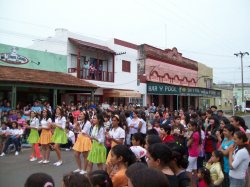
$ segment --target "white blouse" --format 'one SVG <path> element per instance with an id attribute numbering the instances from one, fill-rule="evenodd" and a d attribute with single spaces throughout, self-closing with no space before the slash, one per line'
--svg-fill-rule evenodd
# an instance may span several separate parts
<path id="1" fill-rule="evenodd" d="M 65 129 L 66 125 L 66 119 L 63 115 L 62 117 L 56 117 L 55 122 L 55 123 L 61 127 L 63 129 Z"/>
<path id="2" fill-rule="evenodd" d="M 91 124 L 90 121 L 86 121 L 86 122 L 84 125 L 82 121 L 79 121 L 80 127 L 82 129 L 82 133 L 84 133 L 90 135 Z"/>
<path id="3" fill-rule="evenodd" d="M 31 119 L 30 120 L 30 127 L 35 128 L 37 129 L 39 126 L 39 119 L 35 117 Z"/>
<path id="4" fill-rule="evenodd" d="M 145 122 L 144 119 L 140 118 L 140 120 L 142 124 L 140 131 L 142 134 L 146 134 L 147 128 L 146 120 Z"/>
<path id="5" fill-rule="evenodd" d="M 115 129 L 113 127 L 111 131 L 109 131 L 109 135 L 116 140 L 118 140 L 122 138 L 125 138 L 125 130 L 120 127 L 119 127 Z"/>
<path id="6" fill-rule="evenodd" d="M 91 136 L 92 137 L 97 139 L 100 144 L 103 144 L 105 139 L 105 132 L 104 127 L 101 127 L 98 131 L 98 127 L 95 125 L 92 131 Z"/>
<path id="7" fill-rule="evenodd" d="M 10 129 L 11 136 L 12 135 L 22 135 L 23 134 L 23 130 L 21 129 Z"/>
<path id="8" fill-rule="evenodd" d="M 48 129 L 49 127 L 49 123 L 52 123 L 51 117 L 50 119 L 49 117 L 47 121 L 46 118 L 43 118 L 40 123 L 42 128 Z"/>

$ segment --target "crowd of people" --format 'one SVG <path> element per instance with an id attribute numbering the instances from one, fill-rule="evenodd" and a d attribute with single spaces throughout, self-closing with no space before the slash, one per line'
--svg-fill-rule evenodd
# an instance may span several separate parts
<path id="1" fill-rule="evenodd" d="M 8 147 L 12 142 L 15 147 L 15 155 L 19 154 L 22 139 L 26 139 L 32 146 L 31 162 L 36 161 L 40 164 L 49 164 L 51 147 L 55 150 L 58 161 L 53 164 L 58 167 L 63 164 L 61 148 L 72 149 L 76 163 L 76 169 L 63 177 L 63 187 L 80 186 L 112 186 L 116 187 L 131 186 L 139 186 L 202 187 L 214 186 L 219 187 L 249 187 L 250 137 L 250 132 L 242 117 L 234 116 L 228 118 L 223 115 L 223 111 L 217 110 L 217 106 L 212 106 L 205 111 L 198 111 L 190 106 L 187 112 L 183 109 L 172 111 L 163 105 L 159 106 L 152 105 L 145 107 L 131 104 L 127 106 L 116 106 L 112 105 L 108 108 L 97 106 L 93 103 L 89 104 L 66 105 L 65 103 L 52 109 L 48 102 L 42 104 L 35 100 L 33 107 L 29 106 L 22 108 L 11 109 L 8 101 L 4 101 L 0 109 L 2 125 L 0 130 L 1 144 L 0 150 L 1 156 L 6 156 Z M 54 181 L 50 179 L 41 181 L 48 186 L 54 186 Z M 25 186 L 32 186 L 28 184 L 39 181 L 28 179 Z M 37 157 L 40 153 L 39 145 L 43 153 L 41 158 Z M 97 165 L 98 170 L 93 171 L 93 164 Z"/>

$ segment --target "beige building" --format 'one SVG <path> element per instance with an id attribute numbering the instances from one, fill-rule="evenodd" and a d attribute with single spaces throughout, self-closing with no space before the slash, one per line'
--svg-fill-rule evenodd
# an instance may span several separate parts
<path id="1" fill-rule="evenodd" d="M 213 70 L 212 68 L 205 65 L 206 64 L 198 63 L 198 79 L 197 77 L 198 83 L 198 87 L 204 88 L 213 89 Z M 203 110 L 205 110 L 212 105 L 216 104 L 215 103 L 215 97 L 208 97 L 200 96 L 199 99 L 199 108 Z"/>
<path id="2" fill-rule="evenodd" d="M 223 87 L 225 88 L 218 86 L 220 85 L 215 85 L 214 88 L 215 89 L 221 90 L 221 98 L 216 98 L 215 100 L 215 104 L 218 108 L 218 110 L 228 111 L 232 111 L 233 109 L 234 102 L 232 101 L 234 100 L 233 97 L 233 88 L 229 87 Z"/>

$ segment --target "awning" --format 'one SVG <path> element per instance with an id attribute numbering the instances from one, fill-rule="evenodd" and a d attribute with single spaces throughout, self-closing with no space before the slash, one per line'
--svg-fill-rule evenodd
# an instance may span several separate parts
<path id="1" fill-rule="evenodd" d="M 97 50 L 99 50 L 103 51 L 107 53 L 115 54 L 115 52 L 111 49 L 106 46 L 104 46 L 88 42 L 84 41 L 71 38 L 68 38 L 70 42 L 74 44 L 75 45 L 82 47 L 89 48 Z"/>
<path id="2" fill-rule="evenodd" d="M 66 73 L 57 72 L 53 72 L 41 70 L 37 70 L 24 68 L 20 68 L 4 66 L 0 66 L 0 84 L 3 83 L 12 83 L 27 84 L 44 85 L 48 86 L 49 85 L 53 87 L 70 87 L 74 89 L 78 88 L 84 91 L 84 89 L 96 89 L 99 87 L 98 86 L 88 82 L 84 80 L 78 79 L 78 78 Z"/>
<path id="3" fill-rule="evenodd" d="M 114 97 L 118 97 L 127 98 L 131 97 L 132 98 L 141 98 L 141 94 L 139 92 L 130 90 L 126 90 L 112 89 L 104 89 L 103 92 L 103 96 L 107 98 Z"/>

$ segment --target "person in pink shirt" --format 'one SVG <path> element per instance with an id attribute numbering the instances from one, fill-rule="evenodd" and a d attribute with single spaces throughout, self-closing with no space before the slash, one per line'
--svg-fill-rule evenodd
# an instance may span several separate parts
<path id="1" fill-rule="evenodd" d="M 188 173 L 188 175 L 190 178 L 192 186 L 195 186 L 195 181 L 197 170 L 197 159 L 199 155 L 200 151 L 200 146 L 202 142 L 201 139 L 201 132 L 200 127 L 196 121 L 190 121 L 188 125 L 188 130 L 192 132 L 192 134 L 191 135 L 187 137 L 187 143 L 189 156 L 188 158 L 189 164 L 187 169 L 186 170 Z"/>
<path id="2" fill-rule="evenodd" d="M 22 113 L 21 112 L 17 112 L 17 123 L 21 125 L 23 127 L 24 124 L 26 124 L 26 120 L 23 118 L 22 117 Z"/>

